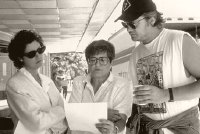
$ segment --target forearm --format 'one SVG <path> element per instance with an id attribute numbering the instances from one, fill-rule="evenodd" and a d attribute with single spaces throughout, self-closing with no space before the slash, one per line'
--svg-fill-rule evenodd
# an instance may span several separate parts
<path id="1" fill-rule="evenodd" d="M 58 124 L 59 124 L 63 121 L 65 117 L 64 115 L 63 108 L 59 106 L 57 106 L 51 109 L 51 110 L 47 112 L 38 110 L 30 111 L 25 111 L 21 113 L 20 114 L 17 110 L 16 112 L 18 115 L 19 120 L 28 128 L 31 130 L 44 130 L 49 128 L 54 127 Z M 27 113 L 28 112 L 30 113 Z M 35 114 L 36 113 L 38 114 Z"/>
<path id="2" fill-rule="evenodd" d="M 193 83 L 182 86 L 172 88 L 173 92 L 174 99 L 175 101 L 188 100 L 196 98 L 200 98 L 200 80 L 199 80 L 195 82 L 193 82 Z"/>
<path id="3" fill-rule="evenodd" d="M 51 109 L 48 113 L 44 112 L 39 113 L 42 115 L 40 117 L 34 116 L 38 119 L 34 121 L 37 121 L 32 123 L 36 123 L 37 124 L 37 122 L 41 124 L 38 126 L 36 124 L 36 128 L 37 127 L 39 128 L 37 129 L 42 129 L 54 127 L 59 127 L 57 128 L 61 127 L 62 129 L 63 125 L 66 125 L 64 121 L 65 119 L 65 113 L 63 108 L 59 106 L 55 106 L 57 107 L 51 108 Z"/>
<path id="4" fill-rule="evenodd" d="M 7 93 L 8 102 L 10 107 L 17 117 L 27 128 L 35 130 L 41 130 L 49 128 L 55 124 L 56 124 L 61 121 L 65 118 L 65 114 L 64 109 L 62 106 L 58 106 L 52 107 L 47 111 L 41 110 L 41 109 L 35 101 L 28 96 L 27 96 L 24 94 L 13 92 L 10 89 Z"/>

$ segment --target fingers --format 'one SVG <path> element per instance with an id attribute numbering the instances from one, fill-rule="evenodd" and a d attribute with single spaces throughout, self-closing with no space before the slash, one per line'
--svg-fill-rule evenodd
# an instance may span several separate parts
<path id="1" fill-rule="evenodd" d="M 138 100 L 136 101 L 147 100 L 151 99 L 151 94 L 152 96 L 151 91 L 152 93 L 151 89 L 147 88 L 139 88 L 141 89 L 136 89 L 134 92 L 134 96 L 132 96 L 136 99 Z"/>
<path id="2" fill-rule="evenodd" d="M 108 114 L 119 114 L 119 111 L 118 110 L 110 109 L 109 107 L 108 112 Z"/>
<path id="3" fill-rule="evenodd" d="M 96 128 L 103 134 L 110 134 L 109 130 L 105 128 Z"/>
<path id="4" fill-rule="evenodd" d="M 145 97 L 151 96 L 151 90 L 145 90 L 147 91 L 138 90 L 140 91 L 135 91 L 134 94 L 134 96 L 138 99 L 142 97 L 142 98 Z"/>
<path id="5" fill-rule="evenodd" d="M 135 103 L 140 105 L 142 104 L 145 104 L 150 103 L 151 99 L 151 93 L 152 91 L 150 87 L 149 86 L 139 85 L 140 86 L 135 86 L 134 88 L 133 95 L 134 93 L 133 98 L 136 100 Z"/>
<path id="6" fill-rule="evenodd" d="M 133 95 L 134 98 L 137 99 L 150 99 L 148 98 L 143 98 L 146 97 L 150 97 L 152 92 L 151 88 L 150 88 L 146 86 L 142 86 L 134 88 Z"/>
<path id="7" fill-rule="evenodd" d="M 115 122 L 121 119 L 121 118 L 120 114 L 118 110 L 110 109 L 108 109 L 108 120 Z"/>
<path id="8" fill-rule="evenodd" d="M 133 91 L 137 91 L 142 90 L 144 91 L 152 89 L 151 88 L 151 86 L 147 85 L 142 85 L 144 86 L 134 87 Z"/>
<path id="9" fill-rule="evenodd" d="M 116 114 L 112 116 L 112 120 L 111 121 L 115 122 L 122 119 L 121 115 L 120 114 Z"/>
<path id="10" fill-rule="evenodd" d="M 152 103 L 152 100 L 138 100 L 137 103 L 139 105 L 145 105 L 149 103 Z"/>
<path id="11" fill-rule="evenodd" d="M 122 118 L 120 114 L 115 114 L 113 115 L 108 115 L 108 120 L 113 121 L 111 122 L 115 122 L 121 119 Z"/>
<path id="12" fill-rule="evenodd" d="M 114 130 L 114 123 L 108 120 L 104 119 L 101 119 L 99 120 L 100 122 L 96 124 L 96 128 L 103 134 L 109 134 L 113 132 Z"/>
<path id="13" fill-rule="evenodd" d="M 100 124 L 107 125 L 114 125 L 113 122 L 110 121 L 105 119 L 99 119 Z"/>
<path id="14" fill-rule="evenodd" d="M 139 104 L 155 103 L 160 103 L 165 102 L 165 99 L 166 97 L 163 89 L 161 89 L 155 86 L 144 85 L 142 86 L 136 87 L 134 88 L 133 97 L 134 101 L 135 99 L 134 103 Z"/>

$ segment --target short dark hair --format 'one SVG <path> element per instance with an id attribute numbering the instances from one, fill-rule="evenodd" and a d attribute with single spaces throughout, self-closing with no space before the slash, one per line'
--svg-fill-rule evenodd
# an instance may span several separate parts
<path id="1" fill-rule="evenodd" d="M 21 61 L 19 60 L 24 56 L 24 52 L 26 48 L 27 44 L 29 44 L 33 42 L 33 41 L 37 41 L 41 46 L 44 46 L 42 37 L 38 34 L 35 32 L 31 30 L 22 30 L 18 32 L 17 32 L 13 38 L 11 40 L 8 46 L 8 51 L 9 57 L 13 62 L 15 67 L 18 69 L 22 68 L 24 65 L 25 64 Z"/>
<path id="2" fill-rule="evenodd" d="M 107 41 L 103 40 L 96 40 L 89 44 L 85 50 L 85 55 L 87 62 L 91 56 L 104 52 L 106 52 L 108 57 L 111 63 L 112 61 L 115 57 L 115 49 L 113 44 Z"/>

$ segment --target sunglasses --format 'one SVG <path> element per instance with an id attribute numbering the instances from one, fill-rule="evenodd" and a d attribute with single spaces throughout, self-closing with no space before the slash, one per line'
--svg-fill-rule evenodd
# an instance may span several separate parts
<path id="1" fill-rule="evenodd" d="M 25 54 L 23 55 L 29 58 L 34 58 L 36 55 L 36 53 L 42 54 L 45 50 L 46 48 L 46 46 L 43 46 L 37 49 L 38 50 L 31 51 L 27 53 L 23 53 Z"/>
<path id="2" fill-rule="evenodd" d="M 146 18 L 146 17 L 140 19 L 136 22 L 131 21 L 133 22 L 121 22 L 122 26 L 125 28 L 131 27 L 132 29 L 136 29 L 138 23 L 142 20 Z"/>

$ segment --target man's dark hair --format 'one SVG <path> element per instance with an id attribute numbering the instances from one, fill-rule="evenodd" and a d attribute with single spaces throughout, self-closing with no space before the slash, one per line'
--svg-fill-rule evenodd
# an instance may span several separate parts
<path id="1" fill-rule="evenodd" d="M 85 50 L 85 55 L 87 62 L 91 56 L 104 52 L 106 52 L 108 57 L 111 63 L 112 61 L 115 57 L 115 49 L 112 43 L 109 42 L 104 40 L 96 40 L 89 44 Z"/>

